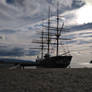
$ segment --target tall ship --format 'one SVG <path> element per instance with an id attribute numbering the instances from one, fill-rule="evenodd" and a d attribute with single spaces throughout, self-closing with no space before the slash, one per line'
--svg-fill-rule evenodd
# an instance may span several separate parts
<path id="1" fill-rule="evenodd" d="M 61 27 L 58 26 L 60 26 L 60 22 L 59 7 L 58 8 L 59 4 L 57 4 L 57 14 L 55 20 L 56 18 L 56 24 L 55 26 L 51 26 L 52 21 L 51 20 L 51 11 L 49 6 L 48 18 L 48 22 L 47 25 L 44 25 L 43 23 L 42 28 L 42 32 L 40 32 L 40 39 L 38 40 L 34 40 L 33 43 L 40 44 L 40 47 L 36 48 L 32 48 L 35 49 L 39 49 L 41 50 L 41 54 L 39 58 L 37 55 L 36 64 L 38 67 L 54 68 L 66 68 L 70 65 L 72 58 L 72 54 L 71 56 L 70 51 L 64 51 L 64 53 L 62 54 L 59 53 L 61 48 L 60 45 L 64 45 L 62 44 L 62 40 L 68 40 L 70 39 L 62 38 L 62 33 L 64 30 L 63 31 L 64 27 L 64 22 L 63 22 Z M 51 50 L 55 51 L 53 53 L 53 54 L 52 56 Z M 55 49 L 52 49 L 52 45 L 54 48 Z"/>

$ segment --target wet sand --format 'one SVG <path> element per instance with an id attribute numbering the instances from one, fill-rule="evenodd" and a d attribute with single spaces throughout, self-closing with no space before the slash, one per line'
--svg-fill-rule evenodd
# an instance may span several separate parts
<path id="1" fill-rule="evenodd" d="M 42 69 L 38 69 L 22 70 L 14 70 L 0 69 L 0 92 L 92 92 L 92 69 L 82 68 L 84 69 L 68 69 L 70 68 L 66 69 L 46 69 L 40 68 Z"/>

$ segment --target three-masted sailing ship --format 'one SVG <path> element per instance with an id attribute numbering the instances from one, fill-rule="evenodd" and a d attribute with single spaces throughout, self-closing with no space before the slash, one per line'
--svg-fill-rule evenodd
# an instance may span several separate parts
<path id="1" fill-rule="evenodd" d="M 56 24 L 56 27 L 52 27 L 51 24 L 51 16 L 50 14 L 51 12 L 49 7 L 48 20 L 48 24 L 47 26 L 43 25 L 44 29 L 46 29 L 45 31 L 42 29 L 40 40 L 32 41 L 35 43 L 40 44 L 40 47 L 38 48 L 34 48 L 36 49 L 40 49 L 41 51 L 41 56 L 39 59 L 38 56 L 36 60 L 36 64 L 38 67 L 42 67 L 55 68 L 65 68 L 70 65 L 70 64 L 72 57 L 69 53 L 68 55 L 69 51 L 67 53 L 67 51 L 63 54 L 59 54 L 59 49 L 60 51 L 59 45 L 61 45 L 63 44 L 60 44 L 60 40 L 64 40 L 64 38 L 61 38 L 61 34 L 63 30 L 64 24 L 65 23 L 62 23 L 62 27 L 60 29 L 59 24 L 60 21 L 59 10 L 57 6 Z M 52 45 L 56 45 L 53 47 L 56 47 L 56 52 L 55 54 L 57 55 L 52 55 L 50 54 L 51 46 Z M 46 52 L 45 54 L 43 53 Z"/>

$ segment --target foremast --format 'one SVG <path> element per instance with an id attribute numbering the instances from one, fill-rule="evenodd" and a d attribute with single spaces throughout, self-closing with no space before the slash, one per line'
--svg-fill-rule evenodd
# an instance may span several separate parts
<path id="1" fill-rule="evenodd" d="M 48 50 L 47 54 L 50 55 L 50 17 L 51 11 L 50 13 L 50 8 L 49 6 L 48 17 L 48 37 L 47 41 L 48 43 L 47 42 L 48 46 Z"/>

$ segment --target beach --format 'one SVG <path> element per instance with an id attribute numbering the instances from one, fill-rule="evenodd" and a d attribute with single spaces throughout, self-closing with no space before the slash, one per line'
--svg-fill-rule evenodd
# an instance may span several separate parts
<path id="1" fill-rule="evenodd" d="M 0 69 L 0 92 L 52 92 L 50 91 L 55 92 L 92 92 L 92 70 L 91 68 L 87 69 L 89 68 L 66 68 L 68 69 L 56 68 L 52 69 L 52 68 L 50 69 L 40 68 L 38 69 L 21 70 L 14 69 L 16 70 L 14 70 Z"/>

